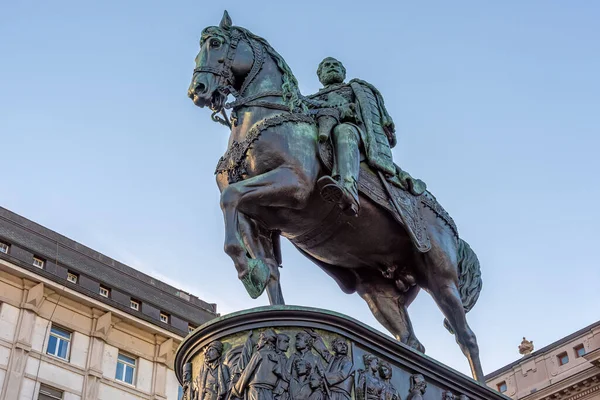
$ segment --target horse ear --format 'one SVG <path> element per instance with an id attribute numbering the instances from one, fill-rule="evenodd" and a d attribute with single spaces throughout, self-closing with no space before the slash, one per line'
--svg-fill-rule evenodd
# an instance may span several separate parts
<path id="1" fill-rule="evenodd" d="M 224 10 L 224 13 L 221 21 L 219 25 L 220 27 L 221 28 L 227 30 L 232 27 L 232 21 L 227 11 L 228 10 Z"/>

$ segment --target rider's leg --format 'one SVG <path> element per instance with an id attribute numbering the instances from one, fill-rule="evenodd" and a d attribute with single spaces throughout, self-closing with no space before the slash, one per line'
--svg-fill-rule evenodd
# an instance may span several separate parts
<path id="1" fill-rule="evenodd" d="M 360 139 L 359 134 L 356 128 L 349 124 L 338 124 L 333 131 L 333 136 L 334 146 L 336 150 L 336 171 L 334 171 L 334 176 L 339 176 L 339 180 L 345 188 L 347 188 L 358 203 L 358 198 L 357 183 L 360 166 L 360 158 L 359 147 Z"/>
<path id="2" fill-rule="evenodd" d="M 350 215 L 357 215 L 359 208 L 359 200 L 357 184 L 358 176 L 360 168 L 360 157 L 359 148 L 360 138 L 356 127 L 349 124 L 339 124 L 333 129 L 332 136 L 335 154 L 335 161 L 332 173 L 333 179 L 326 177 L 321 178 L 319 185 L 321 189 L 321 194 L 328 200 L 337 202 L 344 211 Z"/>

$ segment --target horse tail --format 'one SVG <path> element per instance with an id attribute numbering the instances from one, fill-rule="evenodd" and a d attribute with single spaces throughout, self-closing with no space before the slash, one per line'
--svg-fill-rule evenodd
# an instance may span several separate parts
<path id="1" fill-rule="evenodd" d="M 480 265 L 479 261 L 475 253 L 471 248 L 468 243 L 459 238 L 458 257 L 459 292 L 465 313 L 469 312 L 473 307 L 478 299 L 482 287 L 482 283 Z M 453 335 L 454 331 L 447 319 L 444 319 L 444 327 Z"/>

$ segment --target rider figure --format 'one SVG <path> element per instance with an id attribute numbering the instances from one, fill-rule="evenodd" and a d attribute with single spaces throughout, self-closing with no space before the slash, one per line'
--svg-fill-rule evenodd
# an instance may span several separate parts
<path id="1" fill-rule="evenodd" d="M 360 166 L 360 150 L 361 141 L 366 148 L 366 158 L 370 165 L 389 175 L 394 175 L 395 171 L 390 150 L 396 142 L 393 122 L 386 111 L 380 94 L 372 85 L 356 79 L 345 84 L 346 70 L 342 63 L 334 58 L 328 56 L 319 64 L 317 75 L 324 87 L 311 97 L 315 102 L 314 106 L 318 107 L 317 118 L 319 129 L 319 140 L 324 141 L 331 137 L 334 149 L 334 166 L 331 175 L 320 178 L 318 184 L 322 196 L 327 200 L 337 203 L 346 214 L 356 216 L 359 210 L 359 201 L 357 183 Z M 377 124 L 379 131 L 367 130 L 363 116 L 365 109 L 372 106 L 376 109 L 367 111 L 369 116 L 374 112 L 379 116 L 373 116 L 370 122 Z M 367 93 L 372 104 L 360 104 L 366 102 L 358 97 Z M 377 133 L 384 138 L 376 138 Z"/>

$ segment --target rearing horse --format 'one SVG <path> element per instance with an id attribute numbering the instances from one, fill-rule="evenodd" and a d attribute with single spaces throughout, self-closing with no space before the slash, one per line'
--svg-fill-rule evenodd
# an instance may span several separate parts
<path id="1" fill-rule="evenodd" d="M 336 205 L 323 200 L 316 188 L 317 179 L 328 173 L 320 161 L 317 128 L 313 117 L 309 116 L 295 78 L 285 60 L 262 38 L 241 27 L 233 26 L 226 11 L 220 25 L 204 28 L 188 95 L 198 107 L 210 106 L 213 118 L 231 126 L 228 150 L 219 162 L 216 173 L 225 225 L 224 250 L 232 259 L 242 281 L 251 297 L 256 298 L 266 289 L 271 304 L 284 304 L 279 278 L 281 259 L 279 243 L 280 234 L 288 239 L 306 256 L 332 276 L 346 293 L 358 292 L 379 322 L 401 342 L 421 351 L 425 350 L 414 334 L 407 310 L 421 287 L 430 293 L 446 317 L 445 326 L 455 334 L 458 344 L 469 361 L 474 379 L 484 381 L 476 337 L 466 321 L 466 313 L 476 302 L 481 286 L 479 263 L 475 254 L 440 215 L 439 208 L 419 202 L 424 223 L 431 242 L 431 249 L 424 253 L 416 251 L 408 233 L 389 212 L 362 194 L 359 217 L 347 217 Z M 218 116 L 225 108 L 232 109 L 232 123 Z M 237 99 L 225 105 L 229 93 Z"/>

